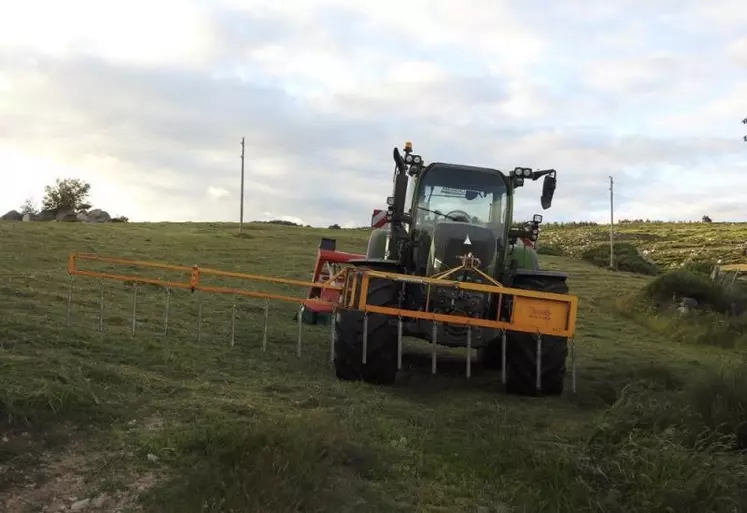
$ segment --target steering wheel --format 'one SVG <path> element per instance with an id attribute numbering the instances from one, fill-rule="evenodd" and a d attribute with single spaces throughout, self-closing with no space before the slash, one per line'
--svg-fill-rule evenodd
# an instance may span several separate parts
<path id="1" fill-rule="evenodd" d="M 466 212 L 462 210 L 453 210 L 444 215 L 449 218 L 455 221 L 459 221 L 469 223 L 471 220 L 471 216 Z"/>

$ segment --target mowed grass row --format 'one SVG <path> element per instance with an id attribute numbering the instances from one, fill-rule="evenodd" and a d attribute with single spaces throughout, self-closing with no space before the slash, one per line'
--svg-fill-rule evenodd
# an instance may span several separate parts
<path id="1" fill-rule="evenodd" d="M 114 497 L 136 497 L 146 511 L 321 511 L 549 511 L 732 511 L 747 507 L 742 484 L 746 475 L 737 411 L 747 385 L 714 372 L 739 353 L 722 349 L 671 344 L 614 312 L 617 298 L 640 288 L 649 278 L 602 270 L 576 260 L 544 256 L 543 265 L 571 273 L 570 290 L 581 297 L 578 343 L 578 394 L 532 400 L 503 394 L 498 373 L 476 370 L 472 380 L 465 379 L 463 359 L 441 360 L 437 377 L 429 375 L 429 362 L 411 356 L 396 386 L 388 388 L 337 382 L 329 362 L 329 326 L 304 326 L 301 358 L 296 357 L 297 331 L 293 305 L 271 304 L 267 351 L 262 352 L 262 301 L 238 299 L 234 344 L 230 345 L 233 297 L 174 291 L 171 298 L 168 336 L 164 334 L 165 292 L 154 287 L 138 287 L 136 336 L 131 335 L 132 285 L 104 282 L 104 332 L 98 332 L 100 287 L 98 280 L 75 278 L 71 328 L 66 328 L 68 282 L 67 254 L 81 251 L 309 280 L 320 236 L 336 237 L 339 249 L 362 252 L 368 239 L 365 231 L 335 231 L 250 224 L 239 238 L 235 224 L 136 224 L 110 225 L 4 223 L 0 225 L 0 413 L 7 443 L 0 445 L 0 494 L 29 499 L 26 484 L 50 477 L 36 467 L 47 451 L 60 459 L 73 450 L 81 459 L 75 470 L 84 477 L 70 493 L 78 498 L 106 491 Z M 202 299 L 203 317 L 198 341 L 198 310 Z"/>

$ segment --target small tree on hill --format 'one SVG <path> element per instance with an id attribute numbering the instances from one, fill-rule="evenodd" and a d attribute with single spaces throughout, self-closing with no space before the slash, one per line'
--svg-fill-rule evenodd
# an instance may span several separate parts
<path id="1" fill-rule="evenodd" d="M 711 223 L 712 221 L 712 220 L 708 215 L 704 215 L 703 217 L 702 215 L 702 222 L 707 223 Z"/>
<path id="2" fill-rule="evenodd" d="M 35 204 L 31 198 L 28 198 L 23 204 L 20 209 L 20 213 L 23 215 L 29 214 L 30 215 L 35 215 L 39 212 Z"/>
<path id="3" fill-rule="evenodd" d="M 67 179 L 63 180 L 57 179 L 55 186 L 45 186 L 45 196 L 43 202 L 43 209 L 57 212 L 65 210 L 72 210 L 76 211 L 87 210 L 92 206 L 85 202 L 90 192 L 91 185 L 78 179 Z"/>

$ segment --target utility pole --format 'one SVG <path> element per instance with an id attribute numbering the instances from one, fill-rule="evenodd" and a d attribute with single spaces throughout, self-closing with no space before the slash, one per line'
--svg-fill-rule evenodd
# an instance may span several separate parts
<path id="1" fill-rule="evenodd" d="M 744 118 L 742 121 L 743 124 L 747 124 L 747 118 Z M 743 141 L 747 142 L 747 135 L 744 135 L 743 137 Z"/>
<path id="2" fill-rule="evenodd" d="M 610 268 L 613 269 L 615 268 L 614 263 L 614 232 L 613 228 L 614 222 L 614 218 L 613 197 L 614 181 L 612 176 L 609 176 L 610 184 L 609 188 L 610 194 L 610 254 Z"/>
<path id="3" fill-rule="evenodd" d="M 245 140 L 242 136 L 241 145 L 241 175 L 240 198 L 240 212 L 239 233 L 241 233 L 243 229 L 244 209 L 244 175 L 245 177 L 244 168 L 244 160 Z"/>

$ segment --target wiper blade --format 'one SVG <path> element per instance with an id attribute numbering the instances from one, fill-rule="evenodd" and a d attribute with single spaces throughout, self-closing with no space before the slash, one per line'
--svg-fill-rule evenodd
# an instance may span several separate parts
<path id="1" fill-rule="evenodd" d="M 455 221 L 459 221 L 459 219 L 453 217 L 436 210 L 432 210 L 422 207 L 418 207 L 418 209 L 431 213 L 442 216 L 448 219 Z"/>

